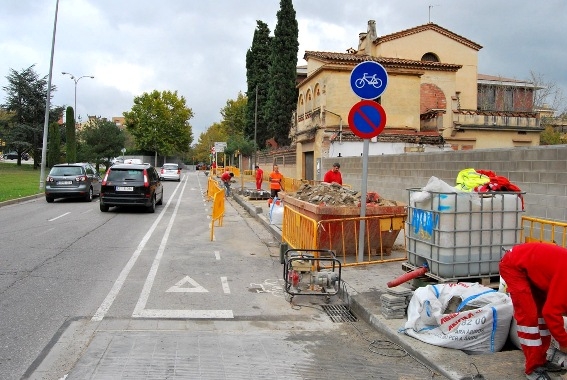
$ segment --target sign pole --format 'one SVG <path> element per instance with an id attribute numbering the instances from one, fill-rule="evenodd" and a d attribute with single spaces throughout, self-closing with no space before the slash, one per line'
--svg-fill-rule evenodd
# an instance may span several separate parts
<path id="1" fill-rule="evenodd" d="M 359 233 L 358 256 L 358 262 L 364 262 L 365 237 L 365 231 L 366 223 L 364 219 L 366 215 L 367 181 L 368 162 L 369 148 L 369 139 L 363 139 L 363 156 L 362 167 L 361 200 L 360 219 Z"/>

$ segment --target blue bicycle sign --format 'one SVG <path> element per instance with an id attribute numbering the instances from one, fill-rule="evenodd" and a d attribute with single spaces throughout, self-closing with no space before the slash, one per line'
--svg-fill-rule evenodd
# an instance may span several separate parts
<path id="1" fill-rule="evenodd" d="M 382 86 L 382 81 L 380 78 L 376 78 L 377 73 L 371 76 L 367 74 L 369 73 L 364 73 L 362 77 L 355 80 L 355 85 L 357 88 L 361 88 L 368 84 L 378 89 Z"/>
<path id="2" fill-rule="evenodd" d="M 380 97 L 387 87 L 388 79 L 387 73 L 384 67 L 379 63 L 372 61 L 366 61 L 357 65 L 351 72 L 350 81 L 351 87 L 354 93 L 362 99 L 371 100 Z"/>

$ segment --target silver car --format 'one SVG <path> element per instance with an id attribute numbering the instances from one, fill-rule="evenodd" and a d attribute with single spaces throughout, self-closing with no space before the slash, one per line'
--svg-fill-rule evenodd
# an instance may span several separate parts
<path id="1" fill-rule="evenodd" d="M 160 170 L 159 175 L 161 180 L 174 180 L 179 182 L 181 177 L 180 175 L 181 173 L 181 169 L 178 164 L 174 163 L 164 163 Z"/>
<path id="2" fill-rule="evenodd" d="M 82 198 L 88 202 L 92 201 L 94 195 L 100 195 L 102 178 L 89 163 L 69 163 L 65 164 L 57 164 L 53 166 L 47 177 L 45 187 L 45 197 L 47 202 L 51 203 L 57 198 Z"/>

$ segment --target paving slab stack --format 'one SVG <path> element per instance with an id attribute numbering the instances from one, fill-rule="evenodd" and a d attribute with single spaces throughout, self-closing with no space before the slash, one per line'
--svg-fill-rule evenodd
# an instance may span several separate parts
<path id="1" fill-rule="evenodd" d="M 398 286 L 398 287 L 387 288 L 387 293 L 382 294 L 380 298 L 381 302 L 381 314 L 387 319 L 404 319 L 407 315 L 407 307 L 414 292 L 410 289 Z"/>

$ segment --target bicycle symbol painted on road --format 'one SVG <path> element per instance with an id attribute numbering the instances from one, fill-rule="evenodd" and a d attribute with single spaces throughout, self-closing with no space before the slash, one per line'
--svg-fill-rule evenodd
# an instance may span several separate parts
<path id="1" fill-rule="evenodd" d="M 381 79 L 376 77 L 377 73 L 371 76 L 367 74 L 369 73 L 364 73 L 363 76 L 355 80 L 355 86 L 359 89 L 363 87 L 367 84 L 372 85 L 373 87 L 378 89 L 378 88 L 382 87 L 382 83 L 383 84 Z"/>

